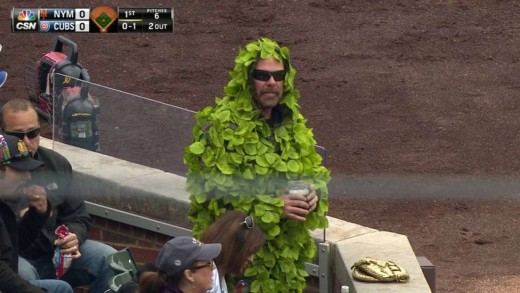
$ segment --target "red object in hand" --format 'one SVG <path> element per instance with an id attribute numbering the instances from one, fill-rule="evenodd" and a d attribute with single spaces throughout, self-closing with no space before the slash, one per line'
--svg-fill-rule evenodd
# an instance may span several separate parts
<path id="1" fill-rule="evenodd" d="M 64 225 L 60 225 L 60 226 L 56 228 L 55 233 L 56 236 L 61 239 L 65 238 L 69 233 L 69 229 Z"/>
<path id="2" fill-rule="evenodd" d="M 59 280 L 66 272 L 70 266 L 72 261 L 72 257 L 71 254 L 61 254 L 59 245 L 57 246 L 54 254 L 53 261 L 56 271 L 56 275 Z M 70 233 L 68 228 L 64 225 L 60 225 L 60 226 L 56 228 L 55 233 L 56 236 L 61 239 L 65 238 Z"/>

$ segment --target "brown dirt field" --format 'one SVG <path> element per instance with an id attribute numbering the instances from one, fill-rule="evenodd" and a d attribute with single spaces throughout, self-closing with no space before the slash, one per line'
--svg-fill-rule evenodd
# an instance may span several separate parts
<path id="1" fill-rule="evenodd" d="M 333 176 L 331 187 L 331 216 L 375 228 L 407 235 L 416 253 L 428 257 L 437 268 L 437 292 L 518 292 L 520 285 L 517 268 L 520 243 L 518 232 L 520 203 L 516 189 L 509 190 L 506 196 L 498 196 L 491 188 L 477 198 L 465 189 L 459 197 L 444 194 L 422 197 L 421 192 L 431 187 L 423 184 L 401 197 L 384 196 L 384 185 L 375 195 L 351 192 L 344 186 L 349 179 L 385 176 L 430 178 L 437 176 L 471 182 L 468 178 L 508 178 L 514 183 L 520 173 L 520 115 L 519 85 L 520 55 L 520 3 L 513 1 L 368 1 L 309 0 L 297 1 L 151 1 L 146 2 L 148 7 L 172 7 L 176 10 L 174 34 L 63 34 L 79 44 L 79 61 L 89 72 L 93 82 L 196 111 L 213 104 L 214 97 L 222 94 L 238 48 L 259 37 L 269 36 L 290 48 L 293 64 L 298 71 L 296 85 L 302 96 L 300 103 L 319 144 L 327 148 L 329 165 Z M 0 65 L 11 74 L 0 94 L 1 101 L 16 97 L 26 97 L 23 78 L 25 61 L 51 49 L 56 34 L 11 34 L 9 22 L 11 7 L 61 7 L 63 1 L 7 1 L 0 2 L 0 28 L 3 50 L 0 54 Z M 143 7 L 142 1 L 122 0 L 108 3 L 104 1 L 71 1 L 66 6 L 110 5 L 114 7 Z"/>

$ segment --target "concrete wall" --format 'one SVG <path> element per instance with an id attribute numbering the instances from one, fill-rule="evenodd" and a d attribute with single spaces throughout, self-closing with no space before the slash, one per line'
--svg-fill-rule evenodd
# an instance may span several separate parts
<path id="1" fill-rule="evenodd" d="M 76 192 L 80 193 L 87 201 L 115 208 L 122 211 L 175 225 L 187 229 L 192 229 L 188 217 L 188 195 L 184 189 L 185 178 L 169 173 L 55 142 L 42 138 L 41 145 L 55 150 L 69 159 L 75 172 Z M 329 217 L 330 227 L 326 230 L 327 240 L 331 245 L 331 259 L 334 284 L 333 292 L 339 292 L 340 285 L 348 285 L 351 292 L 431 292 L 412 248 L 406 236 L 377 230 Z M 142 263 L 153 261 L 159 248 L 170 238 L 159 231 L 151 231 L 138 227 L 130 220 L 121 222 L 107 219 L 101 214 L 94 216 L 94 227 L 91 233 L 91 237 L 113 245 L 117 248 L 130 247 L 137 261 Z M 358 260 L 367 256 L 394 261 L 405 267 L 411 275 L 410 282 L 402 284 L 393 283 L 385 284 L 363 283 L 352 280 L 350 266 Z M 311 232 L 318 243 L 323 237 L 323 230 Z"/>

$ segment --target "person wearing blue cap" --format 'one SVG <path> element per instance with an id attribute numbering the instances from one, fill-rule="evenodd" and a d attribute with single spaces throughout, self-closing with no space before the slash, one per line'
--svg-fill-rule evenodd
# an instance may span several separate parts
<path id="1" fill-rule="evenodd" d="M 217 243 L 206 244 L 202 243 L 194 238 L 186 236 L 181 236 L 170 240 L 162 247 L 156 259 L 155 264 L 158 270 L 153 272 L 144 272 L 140 278 L 139 292 L 156 293 L 202 293 L 206 292 L 212 288 L 212 282 L 213 270 L 215 266 L 213 259 L 219 255 L 221 250 L 221 244 Z"/>
<path id="2" fill-rule="evenodd" d="M 49 216 L 50 212 L 45 189 L 41 188 L 26 188 L 26 182 L 32 178 L 30 172 L 42 166 L 43 162 L 33 159 L 25 143 L 14 136 L 0 134 L 0 292 L 6 293 L 35 292 L 73 293 L 72 288 L 65 282 L 58 280 L 41 280 L 29 282 L 18 276 L 18 254 L 19 246 L 18 239 L 20 235 L 28 236 L 36 235 L 35 231 L 40 231 L 42 225 Z M 21 216 L 19 216 L 18 209 L 23 203 L 28 210 Z"/>

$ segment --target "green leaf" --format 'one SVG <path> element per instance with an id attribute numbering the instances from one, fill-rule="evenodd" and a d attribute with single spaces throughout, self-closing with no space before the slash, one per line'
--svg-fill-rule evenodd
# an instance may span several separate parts
<path id="1" fill-rule="evenodd" d="M 273 222 L 273 220 L 274 218 L 272 213 L 270 212 L 265 212 L 262 216 L 261 218 L 263 223 L 269 223 Z"/>
<path id="2" fill-rule="evenodd" d="M 199 155 L 203 153 L 204 151 L 204 145 L 202 143 L 198 142 L 194 142 L 188 147 L 189 151 L 193 153 L 194 154 Z"/>
<path id="3" fill-rule="evenodd" d="M 256 162 L 259 166 L 264 167 L 266 168 L 270 166 L 270 165 L 266 159 L 265 156 L 257 156 L 256 158 Z"/>
<path id="4" fill-rule="evenodd" d="M 202 203 L 206 201 L 206 198 L 204 194 L 199 194 L 195 195 L 195 201 L 198 203 Z"/>
<path id="5" fill-rule="evenodd" d="M 260 282 L 254 281 L 253 282 L 251 285 L 251 291 L 254 292 L 263 292 L 260 289 Z M 267 292 L 266 290 L 265 292 Z"/>
<path id="6" fill-rule="evenodd" d="M 282 47 L 280 50 L 280 52 L 283 58 L 287 60 L 289 60 L 290 56 L 289 51 L 287 47 Z"/>
<path id="7" fill-rule="evenodd" d="M 243 155 L 242 155 L 235 153 L 231 153 L 230 156 L 233 163 L 237 164 L 237 165 L 242 163 L 243 159 Z"/>
<path id="8" fill-rule="evenodd" d="M 257 144 L 259 142 L 259 138 L 257 133 L 251 132 L 247 134 L 246 133 L 245 139 L 246 139 L 248 143 L 255 144 Z"/>
<path id="9" fill-rule="evenodd" d="M 287 131 L 285 126 L 281 125 L 282 126 L 277 127 L 274 132 L 277 137 L 285 137 L 287 135 Z"/>
<path id="10" fill-rule="evenodd" d="M 277 161 L 279 159 L 277 155 L 275 154 L 270 153 L 266 153 L 265 156 L 264 156 L 267 162 L 268 166 L 273 166 Z"/>
<path id="11" fill-rule="evenodd" d="M 215 164 L 215 157 L 214 153 L 210 148 L 209 150 L 203 153 L 202 156 L 202 160 L 206 166 L 211 167 Z"/>
<path id="12" fill-rule="evenodd" d="M 219 134 L 214 127 L 209 130 L 209 132 L 211 141 L 214 146 L 218 147 L 222 147 L 223 145 L 223 139 Z"/>
<path id="13" fill-rule="evenodd" d="M 229 175 L 233 174 L 233 169 L 226 163 L 228 162 L 219 161 L 221 162 L 217 162 L 217 166 L 220 171 L 224 174 Z"/>
<path id="14" fill-rule="evenodd" d="M 242 137 L 234 137 L 236 138 L 232 140 L 233 145 L 238 146 L 242 145 L 244 142 L 244 138 Z"/>
<path id="15" fill-rule="evenodd" d="M 224 130 L 222 134 L 223 139 L 228 140 L 228 141 L 234 138 L 233 130 L 232 130 L 228 128 Z"/>
<path id="16" fill-rule="evenodd" d="M 254 179 L 254 174 L 250 168 L 248 168 L 243 172 L 242 176 L 244 179 L 248 179 L 250 180 Z"/>
<path id="17" fill-rule="evenodd" d="M 255 173 L 260 174 L 258 175 L 263 175 L 267 174 L 269 170 L 268 169 L 268 168 L 263 167 L 256 165 L 255 168 Z"/>
<path id="18" fill-rule="evenodd" d="M 286 261 L 281 261 L 280 263 L 281 271 L 286 274 L 287 274 L 293 271 L 294 269 L 294 264 L 291 263 Z M 286 252 L 289 256 L 291 254 L 290 250 L 287 246 L 283 251 L 282 255 L 283 257 Z"/>
<path id="19" fill-rule="evenodd" d="M 248 124 L 246 123 L 241 123 L 243 124 L 239 125 L 239 128 L 235 131 L 235 135 L 238 136 L 242 136 L 248 133 L 249 129 L 248 128 Z"/>
<path id="20" fill-rule="evenodd" d="M 247 154 L 252 155 L 256 155 L 257 153 L 257 145 L 255 144 L 245 144 L 244 146 L 244 150 L 245 150 Z"/>
<path id="21" fill-rule="evenodd" d="M 260 50 L 260 48 L 258 44 L 254 43 L 250 43 L 246 46 L 246 50 L 249 52 L 255 52 L 255 53 Z"/>
<path id="22" fill-rule="evenodd" d="M 306 269 L 301 268 L 297 268 L 298 272 L 299 275 L 303 277 L 307 277 L 308 275 L 308 273 L 304 270 Z"/>
<path id="23" fill-rule="evenodd" d="M 261 194 L 257 195 L 257 197 L 259 201 L 274 205 L 278 205 L 278 203 L 281 203 L 281 206 L 283 206 L 283 200 L 279 199 L 281 198 L 276 198 L 269 195 Z"/>
<path id="24" fill-rule="evenodd" d="M 275 237 L 280 234 L 280 228 L 277 224 L 276 226 L 273 226 L 272 229 L 271 229 L 267 232 L 269 236 L 274 237 Z"/>
<path id="25" fill-rule="evenodd" d="M 300 171 L 300 166 L 298 162 L 294 160 L 289 160 L 287 167 L 290 172 L 297 173 Z"/>
<path id="26" fill-rule="evenodd" d="M 268 52 L 263 50 L 262 52 L 261 50 L 261 58 L 264 59 L 269 59 L 272 55 L 272 54 Z"/>
<path id="27" fill-rule="evenodd" d="M 284 161 L 279 160 L 275 166 L 274 166 L 276 171 L 281 172 L 287 172 L 288 170 L 287 166 Z"/>
<path id="28" fill-rule="evenodd" d="M 256 217 L 257 216 L 263 216 L 265 214 L 266 210 L 265 205 L 263 204 L 256 204 L 254 207 Z"/>
<path id="29" fill-rule="evenodd" d="M 255 276 L 256 275 L 258 271 L 257 267 L 251 266 L 247 266 L 245 271 L 244 272 L 244 276 L 248 277 L 253 276 Z"/>
<path id="30" fill-rule="evenodd" d="M 214 179 L 216 184 L 222 185 L 224 184 L 226 180 L 226 176 L 222 174 L 215 174 L 217 175 L 213 176 Z"/>
<path id="31" fill-rule="evenodd" d="M 263 144 L 259 144 L 255 146 L 257 146 L 257 153 L 258 155 L 262 155 L 268 152 L 269 150 L 267 146 Z"/>
<path id="32" fill-rule="evenodd" d="M 218 116 L 219 120 L 223 122 L 225 122 L 229 121 L 230 116 L 230 112 L 229 110 L 225 110 L 225 111 L 220 112 Z"/>
<path id="33" fill-rule="evenodd" d="M 293 148 L 291 148 L 288 152 L 288 157 L 292 159 L 298 159 L 300 158 L 300 154 Z"/>

